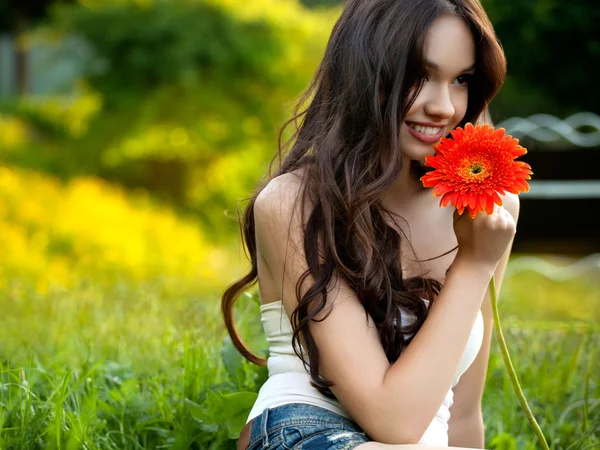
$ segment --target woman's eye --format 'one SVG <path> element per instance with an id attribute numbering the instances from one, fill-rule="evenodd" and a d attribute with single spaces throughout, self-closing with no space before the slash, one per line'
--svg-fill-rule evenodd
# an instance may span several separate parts
<path id="1" fill-rule="evenodd" d="M 463 86 L 467 86 L 471 80 L 472 76 L 472 74 L 466 74 L 460 76 L 455 79 L 458 83 L 456 83 Z"/>
<path id="2" fill-rule="evenodd" d="M 422 73 L 421 79 L 423 79 L 425 81 L 429 81 L 430 77 L 428 72 L 426 71 Z"/>

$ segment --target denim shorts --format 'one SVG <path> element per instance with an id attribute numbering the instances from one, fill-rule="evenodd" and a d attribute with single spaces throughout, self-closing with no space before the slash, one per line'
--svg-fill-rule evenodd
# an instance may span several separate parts
<path id="1" fill-rule="evenodd" d="M 307 404 L 294 403 L 265 409 L 261 415 L 255 418 L 251 428 L 249 450 L 269 449 L 278 450 L 334 450 L 350 450 L 363 443 L 371 441 L 364 431 L 354 422 L 347 418 L 323 408 Z"/>

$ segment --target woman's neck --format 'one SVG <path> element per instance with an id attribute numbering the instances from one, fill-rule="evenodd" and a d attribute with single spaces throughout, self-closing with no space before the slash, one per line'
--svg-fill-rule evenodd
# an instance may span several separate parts
<path id="1" fill-rule="evenodd" d="M 426 173 L 426 169 L 416 161 L 409 160 L 405 160 L 402 168 L 396 180 L 384 194 L 383 199 L 384 206 L 395 209 L 412 204 L 417 199 L 429 194 L 430 190 L 423 187 L 420 177 Z"/>

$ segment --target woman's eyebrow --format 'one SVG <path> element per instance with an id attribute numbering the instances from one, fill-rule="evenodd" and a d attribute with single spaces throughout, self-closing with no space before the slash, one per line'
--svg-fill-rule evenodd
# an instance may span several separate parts
<path id="1" fill-rule="evenodd" d="M 424 62 L 426 67 L 431 68 L 435 70 L 439 70 L 439 65 L 433 62 L 426 59 Z M 476 65 L 474 62 L 473 64 L 466 68 L 460 71 L 461 73 L 471 71 L 475 69 Z"/>

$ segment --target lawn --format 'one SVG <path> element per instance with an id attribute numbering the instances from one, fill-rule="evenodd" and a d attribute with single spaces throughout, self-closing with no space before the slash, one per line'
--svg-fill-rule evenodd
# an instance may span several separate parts
<path id="1" fill-rule="evenodd" d="M 116 278 L 100 283 L 83 279 L 70 290 L 36 291 L 28 280 L 12 276 L 0 292 L 3 314 L 0 320 L 2 357 L 1 378 L 0 447 L 17 449 L 42 448 L 89 449 L 192 448 L 235 448 L 228 436 L 228 425 L 232 433 L 248 409 L 242 404 L 251 400 L 251 396 L 228 397 L 224 394 L 241 391 L 256 392 L 266 372 L 243 362 L 228 342 L 219 316 L 219 299 L 214 293 L 205 296 L 191 284 L 174 284 L 165 279 L 137 282 Z M 516 370 L 536 418 L 554 449 L 590 449 L 599 447 L 600 387 L 594 353 L 600 345 L 597 281 L 586 278 L 567 281 L 551 281 L 533 273 L 522 272 L 508 277 L 500 299 L 502 323 Z M 502 449 L 539 448 L 514 395 L 500 355 L 494 345 L 484 399 L 484 413 L 488 448 Z M 247 296 L 239 301 L 238 319 L 241 331 L 256 351 L 264 351 L 264 342 L 259 322 L 256 296 Z"/>

